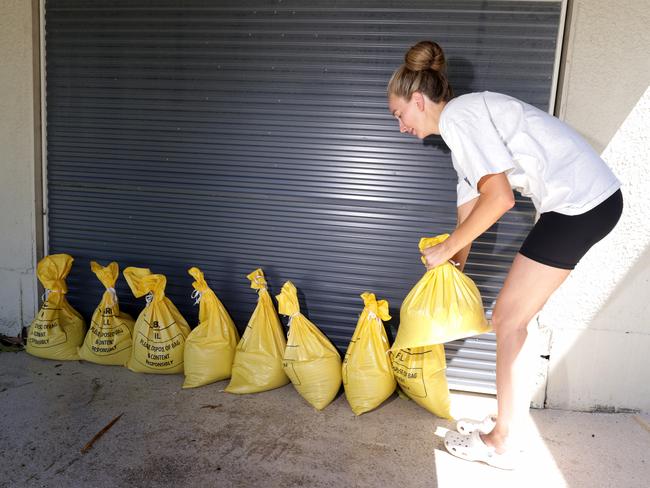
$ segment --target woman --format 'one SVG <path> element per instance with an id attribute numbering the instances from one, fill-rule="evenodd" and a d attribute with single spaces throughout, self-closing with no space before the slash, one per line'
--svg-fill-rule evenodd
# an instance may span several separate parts
<path id="1" fill-rule="evenodd" d="M 467 94 L 454 98 L 446 73 L 446 61 L 442 50 L 436 43 L 424 41 L 416 44 L 405 54 L 405 63 L 396 70 L 388 85 L 389 110 L 398 119 L 401 132 L 413 135 L 421 139 L 431 134 L 440 134 L 451 150 L 453 165 L 458 175 L 457 194 L 458 226 L 446 241 L 423 251 L 428 270 L 450 259 L 464 267 L 472 242 L 514 205 L 513 188 L 531 198 L 541 216 L 525 240 L 513 263 L 493 310 L 492 323 L 497 339 L 497 395 L 498 415 L 479 422 L 459 422 L 458 432 L 447 432 L 445 445 L 450 453 L 467 460 L 482 461 L 497 467 L 509 469 L 514 467 L 520 450 L 516 434 L 527 413 L 530 401 L 522 366 L 525 357 L 521 352 L 528 335 L 527 326 L 588 250 L 614 228 L 621 214 L 623 205 L 619 181 L 594 150 L 570 127 L 545 112 L 509 96 L 488 92 Z"/>

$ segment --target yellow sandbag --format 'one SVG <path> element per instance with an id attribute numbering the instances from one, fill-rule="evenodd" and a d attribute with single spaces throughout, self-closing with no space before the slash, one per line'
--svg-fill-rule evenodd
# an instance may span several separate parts
<path id="1" fill-rule="evenodd" d="M 276 296 L 279 306 L 279 313 L 290 317 L 287 344 L 283 358 L 283 363 L 285 372 L 297 390 L 305 400 L 318 410 L 325 408 L 335 397 L 341 386 L 341 359 L 337 350 L 322 332 L 300 312 L 296 287 L 288 280 L 282 288 L 281 293 Z"/>
<path id="2" fill-rule="evenodd" d="M 136 320 L 131 355 L 126 365 L 131 370 L 135 372 L 165 374 L 183 373 L 184 365 L 184 346 L 186 338 L 190 331 L 189 325 L 174 305 L 165 295 L 166 277 L 159 274 L 152 274 L 149 269 L 131 267 L 124 269 L 124 276 L 135 297 L 147 296 L 147 304 Z"/>
<path id="3" fill-rule="evenodd" d="M 382 320 L 387 320 L 391 318 L 388 312 L 388 302 L 384 300 L 377 301 L 373 293 L 365 292 L 361 296 L 364 302 L 364 307 L 343 361 L 342 378 L 347 400 L 356 415 L 360 415 L 377 407 L 395 391 L 396 383 L 392 370 L 391 362 L 388 354 L 389 344 Z"/>
<path id="4" fill-rule="evenodd" d="M 232 365 L 239 336 L 234 323 L 223 305 L 216 295 L 208 286 L 200 269 L 192 266 L 187 272 L 196 280 L 192 283 L 200 304 L 199 313 L 199 325 L 191 331 L 185 342 L 184 359 L 184 366 L 185 380 L 182 388 L 191 388 L 201 386 L 231 377 Z"/>
<path id="5" fill-rule="evenodd" d="M 68 254 L 55 254 L 44 257 L 37 265 L 37 275 L 39 280 L 45 288 L 45 300 L 37 315 L 30 326 L 27 341 L 26 352 L 34 356 L 48 359 L 61 360 L 79 360 L 78 350 L 84 339 L 85 333 L 85 322 L 83 318 L 68 302 L 65 296 L 68 290 L 65 280 L 71 269 L 74 259 Z"/>
<path id="6" fill-rule="evenodd" d="M 252 315 L 237 347 L 233 364 L 231 380 L 225 391 L 230 393 L 241 394 L 261 392 L 280 387 L 288 383 L 289 379 L 283 371 L 282 356 L 286 343 L 280 321 L 267 289 L 267 283 L 260 268 L 246 276 L 251 282 L 251 288 L 259 290 L 258 303 Z"/>
<path id="7" fill-rule="evenodd" d="M 391 350 L 393 373 L 401 389 L 405 394 L 419 405 L 441 418 L 451 418 L 450 411 L 450 398 L 446 375 L 446 366 L 444 346 L 439 344 L 430 346 L 399 350 Z"/>
<path id="8" fill-rule="evenodd" d="M 120 310 L 114 286 L 119 276 L 119 266 L 115 261 L 104 267 L 92 260 L 91 269 L 106 289 L 98 306 L 95 310 L 92 317 L 90 327 L 87 333 L 83 344 L 79 349 L 79 355 L 81 359 L 92 362 L 105 365 L 124 365 L 130 357 L 132 344 L 134 321 L 132 317 Z"/>
<path id="9" fill-rule="evenodd" d="M 461 338 L 485 333 L 490 331 L 484 312 L 480 292 L 473 281 L 451 263 L 447 262 L 435 268 L 428 270 L 403 301 L 400 313 L 400 323 L 397 335 L 391 350 L 395 350 L 440 344 Z M 433 238 L 421 238 L 419 245 L 420 250 L 440 243 L 449 237 L 447 233 Z"/>

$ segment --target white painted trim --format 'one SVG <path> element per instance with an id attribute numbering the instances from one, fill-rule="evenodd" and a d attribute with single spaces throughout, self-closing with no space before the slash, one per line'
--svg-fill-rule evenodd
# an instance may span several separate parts
<path id="1" fill-rule="evenodd" d="M 41 142 L 42 190 L 42 205 L 41 214 L 43 221 L 43 252 L 44 256 L 49 255 L 49 209 L 47 187 L 48 176 L 47 173 L 47 133 L 46 92 L 46 65 L 45 60 L 46 56 L 45 35 L 45 0 L 39 0 L 39 11 L 40 20 L 39 24 L 40 32 L 40 77 L 41 133 Z"/>
<path id="2" fill-rule="evenodd" d="M 568 0 L 562 0 L 560 23 L 559 25 L 556 46 L 555 59 L 553 71 L 553 77 L 551 85 L 552 89 L 549 101 L 549 108 L 548 110 L 549 114 L 554 115 L 555 111 L 556 100 L 558 92 L 560 80 L 560 73 L 562 57 L 564 37 L 565 28 L 568 6 Z"/>

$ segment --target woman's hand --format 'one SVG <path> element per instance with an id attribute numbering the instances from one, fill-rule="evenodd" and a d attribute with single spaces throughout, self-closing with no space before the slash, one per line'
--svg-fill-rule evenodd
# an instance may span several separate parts
<path id="1" fill-rule="evenodd" d="M 420 252 L 424 258 L 427 270 L 430 270 L 448 261 L 456 254 L 446 245 L 446 241 L 444 241 L 437 245 L 426 248 Z"/>

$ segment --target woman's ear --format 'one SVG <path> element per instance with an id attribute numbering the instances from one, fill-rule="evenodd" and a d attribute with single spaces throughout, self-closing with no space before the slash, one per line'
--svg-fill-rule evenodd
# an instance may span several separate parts
<path id="1" fill-rule="evenodd" d="M 412 96 L 414 100 L 419 111 L 424 111 L 425 107 L 425 98 L 423 94 L 419 92 L 414 92 Z"/>

